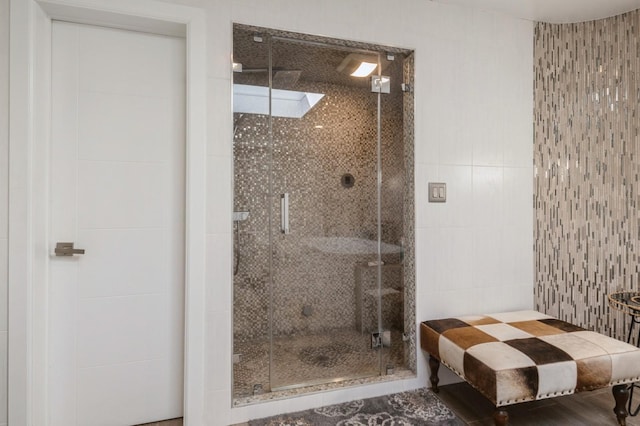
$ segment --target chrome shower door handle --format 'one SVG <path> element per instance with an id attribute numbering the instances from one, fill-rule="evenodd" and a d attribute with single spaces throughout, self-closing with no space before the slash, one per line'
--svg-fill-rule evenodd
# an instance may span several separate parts
<path id="1" fill-rule="evenodd" d="M 54 252 L 56 256 L 71 256 L 75 254 L 84 254 L 86 249 L 78 249 L 74 248 L 74 242 L 57 242 Z"/>
<path id="2" fill-rule="evenodd" d="M 281 232 L 284 234 L 290 234 L 289 221 L 289 194 L 284 192 L 281 196 Z"/>

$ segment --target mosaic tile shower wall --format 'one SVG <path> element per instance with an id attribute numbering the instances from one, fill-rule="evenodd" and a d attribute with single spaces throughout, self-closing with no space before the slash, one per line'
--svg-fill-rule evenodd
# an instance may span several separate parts
<path id="1" fill-rule="evenodd" d="M 535 30 L 535 125 L 534 176 L 536 282 L 535 295 L 537 309 L 578 325 L 619 338 L 626 337 L 625 316 L 608 307 L 607 294 L 618 290 L 639 291 L 640 216 L 637 211 L 640 201 L 640 122 L 638 116 L 640 105 L 640 10 L 598 21 L 563 25 L 538 23 Z"/>
<path id="2" fill-rule="evenodd" d="M 409 84 L 410 90 L 403 95 L 403 108 L 404 118 L 403 123 L 404 143 L 404 171 L 405 175 L 404 186 L 403 214 L 404 238 L 404 286 L 404 307 L 405 311 L 404 320 L 404 331 L 410 337 L 407 343 L 407 349 L 404 354 L 405 358 L 405 365 L 410 371 L 416 372 L 416 317 L 415 313 L 416 295 L 415 268 L 415 202 L 414 149 L 414 126 L 415 122 L 414 109 L 415 100 L 413 89 L 415 85 L 415 58 L 413 52 L 404 59 L 404 82 Z"/>
<path id="3" fill-rule="evenodd" d="M 279 285 L 274 294 L 274 331 L 276 335 L 318 331 L 355 325 L 355 266 L 376 260 L 375 254 L 327 253 L 309 244 L 319 237 L 355 237 L 372 240 L 376 238 L 376 152 L 375 95 L 356 89 L 315 84 L 303 89 L 325 94 L 325 100 L 302 119 L 274 118 L 273 186 L 275 194 L 289 192 L 291 235 L 282 235 L 279 230 L 279 198 L 274 199 L 271 207 L 276 217 L 272 220 L 274 281 Z M 250 219 L 240 224 L 239 239 L 241 261 L 235 281 L 235 334 L 241 340 L 267 336 L 268 330 L 269 272 L 268 163 L 269 159 L 267 117 L 247 115 L 238 119 L 235 147 L 235 210 L 250 211 Z M 403 234 L 402 190 L 383 194 L 383 242 L 399 244 Z M 396 175 L 396 183 L 402 189 L 402 145 L 390 143 L 383 146 L 383 166 L 385 174 Z M 341 186 L 341 177 L 345 173 L 353 174 L 356 184 L 347 190 Z M 386 107 L 401 126 L 402 109 L 396 105 Z M 383 260 L 387 263 L 399 263 L 399 255 L 387 254 Z M 302 313 L 304 305 L 312 307 L 313 314 L 306 316 Z M 315 129 L 315 123 L 323 123 L 323 129 Z M 394 148 L 400 150 L 400 161 L 394 152 Z"/>

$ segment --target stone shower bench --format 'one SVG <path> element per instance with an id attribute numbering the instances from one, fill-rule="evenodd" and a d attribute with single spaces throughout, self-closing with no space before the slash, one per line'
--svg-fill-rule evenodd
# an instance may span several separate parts
<path id="1" fill-rule="evenodd" d="M 486 315 L 451 318 L 421 322 L 421 348 L 430 354 L 429 363 L 433 391 L 438 392 L 438 370 L 441 362 L 491 401 L 496 408 L 494 415 L 495 424 L 501 426 L 508 425 L 508 413 L 504 407 L 519 403 L 544 399 L 612 386 L 616 405 L 613 410 L 620 425 L 625 425 L 627 416 L 628 384 L 640 381 L 640 349 L 628 344 L 592 331 L 588 331 L 574 325 L 535 311 L 519 311 Z"/>

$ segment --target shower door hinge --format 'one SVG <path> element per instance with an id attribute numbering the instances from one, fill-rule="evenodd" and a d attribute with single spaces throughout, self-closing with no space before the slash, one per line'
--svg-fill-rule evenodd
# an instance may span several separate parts
<path id="1" fill-rule="evenodd" d="M 390 76 L 371 76 L 371 92 L 376 93 L 381 93 L 386 94 L 390 93 Z"/>
<path id="2" fill-rule="evenodd" d="M 391 334 L 389 330 L 385 330 L 380 332 L 373 332 L 371 335 L 371 349 L 377 349 L 385 347 L 387 348 L 391 346 Z"/>
<path id="3" fill-rule="evenodd" d="M 411 84 L 406 83 L 402 83 L 401 86 L 401 90 L 404 92 L 413 92 L 413 88 Z"/>

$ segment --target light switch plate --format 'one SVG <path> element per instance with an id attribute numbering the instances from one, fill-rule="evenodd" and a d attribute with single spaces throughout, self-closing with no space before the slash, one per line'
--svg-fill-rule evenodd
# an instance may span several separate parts
<path id="1" fill-rule="evenodd" d="M 446 183 L 430 182 L 428 185 L 429 196 L 428 198 L 429 202 L 437 202 L 442 203 L 446 202 Z"/>

